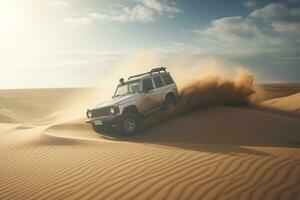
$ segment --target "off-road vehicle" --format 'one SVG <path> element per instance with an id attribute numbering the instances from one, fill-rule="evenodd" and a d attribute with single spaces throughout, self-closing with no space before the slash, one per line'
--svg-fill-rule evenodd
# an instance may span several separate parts
<path id="1" fill-rule="evenodd" d="M 164 108 L 170 109 L 175 107 L 178 96 L 178 90 L 176 85 L 170 74 L 163 66 L 159 68 L 155 68 L 148 72 L 132 76 L 130 76 L 126 82 L 122 77 L 111 100 L 98 105 L 91 109 L 88 109 L 86 113 L 88 118 L 87 122 L 91 124 L 92 128 L 97 132 L 101 132 L 104 130 L 108 130 L 115 127 L 119 133 L 126 135 L 133 135 L 138 129 L 140 120 L 145 116 Z"/>

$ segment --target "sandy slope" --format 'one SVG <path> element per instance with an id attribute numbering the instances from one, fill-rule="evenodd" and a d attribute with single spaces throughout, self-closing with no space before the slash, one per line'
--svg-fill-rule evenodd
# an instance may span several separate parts
<path id="1" fill-rule="evenodd" d="M 252 98 L 258 102 L 264 101 L 276 98 L 288 96 L 300 92 L 300 84 L 298 83 L 290 84 L 292 83 L 288 83 L 284 84 L 264 84 L 256 85 L 255 88 L 256 94 Z"/>
<path id="2" fill-rule="evenodd" d="M 261 103 L 264 106 L 270 108 L 276 109 L 293 113 L 300 114 L 300 92 L 286 97 L 277 98 L 265 101 Z"/>
<path id="3" fill-rule="evenodd" d="M 0 199 L 157 199 L 291 199 L 300 199 L 300 152 L 299 148 L 300 140 L 300 120 L 262 111 L 221 106 L 208 108 L 179 117 L 154 127 L 133 138 L 119 138 L 113 135 L 99 134 L 94 133 L 83 121 L 82 110 L 88 103 L 81 102 L 73 103 L 65 102 L 60 105 L 53 104 L 53 99 L 57 102 L 61 102 L 68 97 L 80 96 L 83 91 L 68 93 L 64 92 L 58 93 L 53 91 L 48 91 L 48 98 L 41 98 L 41 93 L 36 91 L 8 92 L 1 92 L 0 145 Z M 19 100 L 22 95 L 28 96 L 23 101 Z"/>

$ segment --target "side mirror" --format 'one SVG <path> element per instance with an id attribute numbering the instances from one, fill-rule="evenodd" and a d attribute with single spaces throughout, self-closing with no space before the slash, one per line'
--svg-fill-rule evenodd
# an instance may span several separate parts
<path id="1" fill-rule="evenodd" d="M 119 81 L 122 86 L 124 83 L 124 78 L 120 78 Z"/>

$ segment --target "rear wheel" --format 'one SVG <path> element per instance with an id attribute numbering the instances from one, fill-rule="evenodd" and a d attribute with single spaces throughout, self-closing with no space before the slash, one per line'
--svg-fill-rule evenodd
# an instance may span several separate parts
<path id="1" fill-rule="evenodd" d="M 130 136 L 134 135 L 137 131 L 139 126 L 139 116 L 137 114 L 133 113 L 125 113 L 120 119 L 118 125 L 118 130 L 120 134 L 126 136 Z"/>
<path id="2" fill-rule="evenodd" d="M 174 96 L 170 95 L 168 95 L 165 100 L 165 106 L 167 110 L 171 110 L 175 109 L 176 104 L 176 100 Z"/>

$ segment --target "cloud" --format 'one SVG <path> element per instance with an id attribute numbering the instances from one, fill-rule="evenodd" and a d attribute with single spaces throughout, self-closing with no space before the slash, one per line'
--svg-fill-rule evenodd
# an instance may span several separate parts
<path id="1" fill-rule="evenodd" d="M 58 7 L 62 7 L 66 8 L 67 7 L 71 7 L 71 4 L 69 2 L 62 0 L 48 0 L 47 3 L 49 6 Z"/>
<path id="2" fill-rule="evenodd" d="M 163 13 L 178 13 L 182 11 L 176 7 L 166 3 L 167 2 L 161 2 L 157 0 L 139 0 L 137 1 L 141 3 L 145 6 L 156 11 Z"/>
<path id="3" fill-rule="evenodd" d="M 155 12 L 152 10 L 144 6 L 140 5 L 137 5 L 133 7 L 132 8 L 128 7 L 123 8 L 122 12 L 118 14 L 113 15 L 109 14 L 103 14 L 95 12 L 93 13 L 88 14 L 88 17 L 93 20 L 106 21 L 110 21 L 129 22 L 150 22 L 155 20 Z M 109 12 L 112 13 L 114 12 Z"/>
<path id="4" fill-rule="evenodd" d="M 272 26 L 279 32 L 285 32 L 287 33 L 298 34 L 299 36 L 300 32 L 300 23 L 298 22 L 272 22 Z"/>
<path id="5" fill-rule="evenodd" d="M 256 9 L 247 16 L 241 16 L 227 17 L 214 20 L 207 26 L 196 30 L 200 37 L 198 42 L 206 48 L 211 50 L 211 54 L 223 55 L 234 62 L 247 66 L 257 72 L 257 76 L 260 81 L 266 82 L 291 81 L 299 81 L 299 61 L 300 43 L 299 39 L 300 29 L 300 11 L 295 2 L 282 4 L 270 4 L 258 9 Z M 289 73 L 292 71 L 298 73 Z M 273 73 L 265 73 L 271 71 Z"/>
<path id="6" fill-rule="evenodd" d="M 266 21 L 264 22 L 270 23 L 273 28 L 278 32 L 284 33 L 299 34 L 300 34 L 300 7 L 288 7 L 288 5 L 282 4 L 278 4 L 272 3 L 260 9 L 258 9 L 252 12 L 250 16 L 256 19 L 260 19 Z"/>
<path id="7" fill-rule="evenodd" d="M 237 16 L 233 17 L 227 17 L 219 19 L 212 21 L 211 25 L 208 27 L 204 29 L 197 30 L 198 33 L 202 36 L 213 39 L 228 43 L 240 43 L 244 41 L 246 39 L 250 40 L 254 38 L 258 35 L 258 28 L 250 19 L 244 18 L 240 16 Z"/>
<path id="8" fill-rule="evenodd" d="M 173 46 L 178 47 L 183 47 L 185 44 L 181 42 L 175 41 L 172 43 Z"/>
<path id="9" fill-rule="evenodd" d="M 100 12 L 93 12 L 89 13 L 82 17 L 77 18 L 73 17 L 64 18 L 62 22 L 67 23 L 74 25 L 83 25 L 90 24 L 96 21 L 105 21 L 128 22 L 139 22 L 146 23 L 154 21 L 166 15 L 169 18 L 173 18 L 175 13 L 176 14 L 182 11 L 173 5 L 176 5 L 172 3 L 167 3 L 166 1 L 158 0 L 133 0 L 137 3 L 135 5 L 131 6 L 116 4 L 112 6 L 112 8 L 105 9 Z"/>
<path id="10" fill-rule="evenodd" d="M 228 54 L 242 55 L 243 54 L 256 54 L 260 52 L 272 51 L 273 46 L 283 45 L 285 43 L 284 39 L 270 35 L 263 30 L 255 21 L 247 17 L 235 16 L 233 17 L 227 17 L 218 19 L 213 21 L 208 27 L 196 30 L 196 34 L 197 32 L 201 38 L 201 42 L 207 45 L 207 48 L 212 50 L 213 52 L 223 54 L 223 55 Z"/>
<path id="11" fill-rule="evenodd" d="M 78 26 L 91 24 L 92 22 L 92 20 L 88 17 L 84 17 L 76 18 L 68 17 L 66 18 L 65 18 L 61 21 L 64 23 L 69 24 L 73 26 Z"/>
<path id="12" fill-rule="evenodd" d="M 201 42 L 207 44 L 208 48 L 215 48 L 213 51 L 239 54 L 255 54 L 271 52 L 294 52 L 299 51 L 299 42 L 297 39 L 300 33 L 300 7 L 291 6 L 291 4 L 287 3 L 285 4 L 270 4 L 260 9 L 256 9 L 247 16 L 239 16 L 227 17 L 213 20 L 209 26 L 195 30 L 201 37 Z"/>
<path id="13" fill-rule="evenodd" d="M 300 56 L 291 56 L 287 57 L 284 57 L 285 60 L 297 60 L 295 61 L 300 60 Z"/>
<path id="14" fill-rule="evenodd" d="M 245 7 L 250 8 L 254 8 L 256 5 L 256 1 L 252 0 L 243 0 L 242 2 Z"/>

